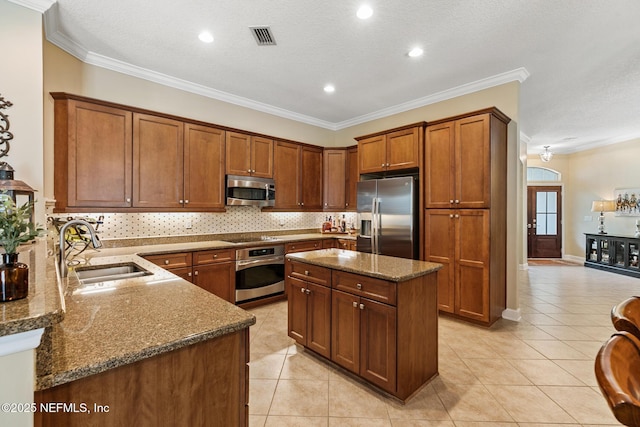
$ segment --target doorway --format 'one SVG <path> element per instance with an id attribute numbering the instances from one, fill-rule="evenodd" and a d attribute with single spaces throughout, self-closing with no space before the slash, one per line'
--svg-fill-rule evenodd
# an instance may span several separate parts
<path id="1" fill-rule="evenodd" d="M 527 231 L 528 239 L 527 243 L 528 253 L 528 258 L 562 258 L 562 186 L 529 186 L 527 193 Z"/>

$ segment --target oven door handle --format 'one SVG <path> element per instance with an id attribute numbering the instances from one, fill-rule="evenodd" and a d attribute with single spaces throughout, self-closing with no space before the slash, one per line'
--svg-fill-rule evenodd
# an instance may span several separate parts
<path id="1" fill-rule="evenodd" d="M 239 271 L 248 268 L 256 266 L 268 265 L 273 264 L 284 264 L 284 256 L 278 256 L 276 257 L 265 258 L 257 260 L 242 260 L 236 262 L 236 271 Z"/>

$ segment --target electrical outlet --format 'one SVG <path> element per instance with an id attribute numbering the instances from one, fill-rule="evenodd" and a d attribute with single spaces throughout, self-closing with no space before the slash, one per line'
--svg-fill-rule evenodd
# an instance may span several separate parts
<path id="1" fill-rule="evenodd" d="M 593 217 L 591 216 L 584 216 L 584 221 L 587 222 L 591 222 L 593 221 Z"/>
<path id="2" fill-rule="evenodd" d="M 192 221 L 191 219 L 187 219 L 185 222 L 185 228 L 188 229 L 192 229 Z"/>

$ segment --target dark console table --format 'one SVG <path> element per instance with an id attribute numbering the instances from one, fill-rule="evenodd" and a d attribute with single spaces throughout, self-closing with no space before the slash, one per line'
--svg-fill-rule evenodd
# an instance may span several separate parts
<path id="1" fill-rule="evenodd" d="M 640 238 L 629 236 L 617 236 L 606 234 L 586 234 L 586 243 L 585 266 L 609 271 L 634 277 L 640 278 L 639 258 L 640 242 Z"/>

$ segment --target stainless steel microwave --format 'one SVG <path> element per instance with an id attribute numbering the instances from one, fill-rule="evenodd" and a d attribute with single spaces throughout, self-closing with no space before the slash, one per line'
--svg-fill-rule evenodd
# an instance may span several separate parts
<path id="1" fill-rule="evenodd" d="M 263 207 L 268 206 L 274 206 L 275 202 L 275 183 L 273 179 L 233 175 L 227 175 L 226 186 L 226 205 L 240 205 L 259 206 Z"/>

